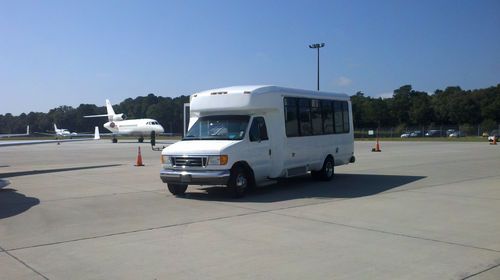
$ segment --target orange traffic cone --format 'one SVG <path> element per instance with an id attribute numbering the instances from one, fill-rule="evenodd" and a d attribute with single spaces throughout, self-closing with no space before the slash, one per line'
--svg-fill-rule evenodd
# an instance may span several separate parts
<path id="1" fill-rule="evenodd" d="M 493 141 L 489 144 L 492 145 L 497 145 L 497 139 L 496 141 L 497 137 L 497 136 L 494 135 L 493 137 Z"/>
<path id="2" fill-rule="evenodd" d="M 372 148 L 372 152 L 381 152 L 379 141 L 379 137 L 378 130 L 377 128 L 377 134 L 376 143 L 376 147 L 374 148 Z"/>
<path id="3" fill-rule="evenodd" d="M 142 159 L 141 150 L 139 146 L 138 149 L 138 153 L 135 166 L 144 166 Z"/>

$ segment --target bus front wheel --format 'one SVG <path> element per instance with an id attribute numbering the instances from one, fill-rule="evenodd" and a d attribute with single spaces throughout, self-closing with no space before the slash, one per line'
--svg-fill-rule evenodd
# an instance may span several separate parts
<path id="1" fill-rule="evenodd" d="M 228 184 L 229 189 L 231 192 L 233 197 L 236 198 L 240 198 L 244 196 L 249 188 L 250 184 L 250 178 L 247 171 L 243 168 L 241 167 L 237 167 L 230 173 L 232 173 Z"/>
<path id="2" fill-rule="evenodd" d="M 186 190 L 188 186 L 187 184 L 174 184 L 168 183 L 167 185 L 168 189 L 173 195 L 177 196 L 184 195 Z"/>

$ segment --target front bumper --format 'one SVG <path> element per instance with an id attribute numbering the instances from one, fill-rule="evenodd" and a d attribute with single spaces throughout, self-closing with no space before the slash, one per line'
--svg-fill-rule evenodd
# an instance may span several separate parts
<path id="1" fill-rule="evenodd" d="M 230 170 L 202 170 L 202 171 L 166 169 L 162 169 L 160 173 L 161 180 L 165 183 L 197 184 L 200 185 L 225 185 L 228 183 L 230 175 Z"/>

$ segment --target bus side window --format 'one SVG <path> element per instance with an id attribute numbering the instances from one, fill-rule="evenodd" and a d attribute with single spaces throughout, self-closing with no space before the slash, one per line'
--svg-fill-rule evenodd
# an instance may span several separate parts
<path id="1" fill-rule="evenodd" d="M 297 98 L 289 97 L 285 97 L 284 100 L 285 126 L 286 136 L 289 137 L 295 137 L 299 136 L 299 132 L 298 111 L 298 105 L 297 107 L 298 100 Z"/>
<path id="2" fill-rule="evenodd" d="M 343 121 L 343 131 L 344 133 L 348 133 L 350 132 L 349 117 L 349 107 L 347 102 L 345 101 L 343 102 L 342 103 Z"/>
<path id="3" fill-rule="evenodd" d="M 268 140 L 267 128 L 266 127 L 265 121 L 263 117 L 257 117 L 253 119 L 250 129 L 249 133 L 249 137 L 251 142 Z"/>
<path id="4" fill-rule="evenodd" d="M 311 114 L 311 100 L 306 98 L 300 98 L 299 101 L 299 128 L 300 136 L 308 136 L 312 135 Z"/>
<path id="5" fill-rule="evenodd" d="M 333 109 L 334 107 L 334 114 L 335 132 L 336 134 L 345 132 L 342 130 L 344 130 L 343 123 L 344 125 L 343 118 L 343 113 L 341 101 L 334 101 L 333 104 L 334 104 Z"/>

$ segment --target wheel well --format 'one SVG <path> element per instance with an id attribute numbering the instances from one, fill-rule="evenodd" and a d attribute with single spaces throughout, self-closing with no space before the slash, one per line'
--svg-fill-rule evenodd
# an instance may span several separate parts
<path id="1" fill-rule="evenodd" d="M 247 162 L 243 161 L 239 161 L 239 162 L 234 163 L 232 167 L 231 168 L 231 172 L 237 168 L 240 167 L 244 169 L 250 177 L 250 184 L 251 186 L 255 186 L 255 178 L 254 173 L 252 169 Z"/>
<path id="2" fill-rule="evenodd" d="M 322 162 L 319 166 L 319 169 L 315 170 L 311 170 L 312 172 L 316 172 L 320 171 L 323 167 L 325 162 L 328 158 L 331 158 L 334 163 L 335 166 L 335 164 L 334 159 L 332 155 L 330 154 L 328 154 L 325 158 L 323 162 L 323 164 Z"/>
<path id="3" fill-rule="evenodd" d="M 329 154 L 325 157 L 325 161 L 330 158 L 332 161 L 334 166 L 335 166 L 335 162 L 334 157 L 330 154 Z"/>

